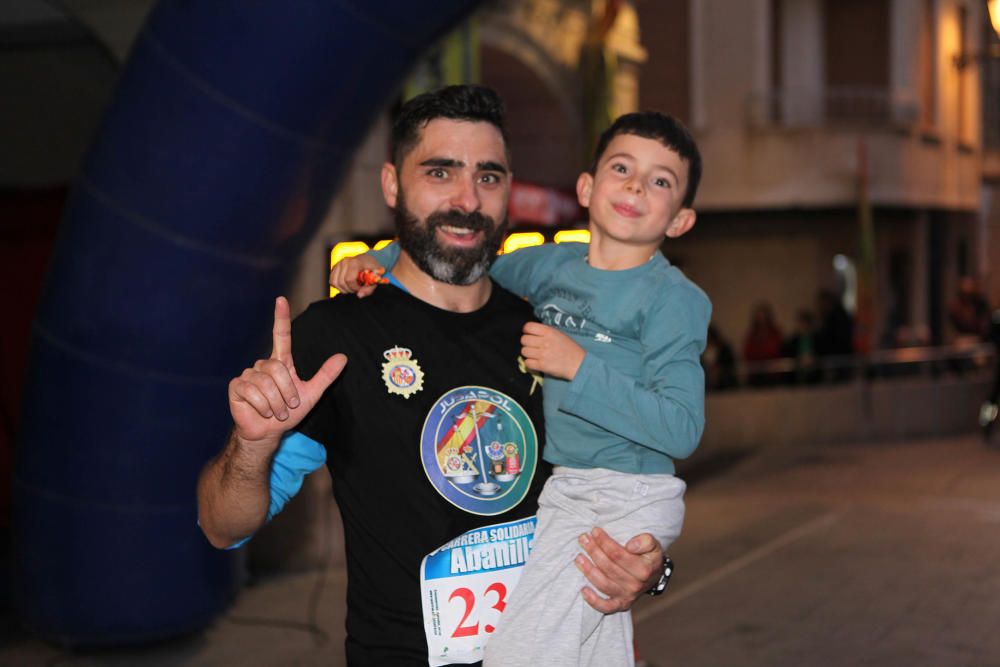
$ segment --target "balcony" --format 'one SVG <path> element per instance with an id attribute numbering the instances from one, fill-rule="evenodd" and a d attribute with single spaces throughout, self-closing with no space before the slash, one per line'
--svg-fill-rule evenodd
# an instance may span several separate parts
<path id="1" fill-rule="evenodd" d="M 748 120 L 751 127 L 760 128 L 826 128 L 833 127 L 910 128 L 918 119 L 918 110 L 915 100 L 895 97 L 886 88 L 875 86 L 832 86 L 824 88 L 804 89 L 781 89 L 764 92 L 753 93 L 748 101 Z"/>

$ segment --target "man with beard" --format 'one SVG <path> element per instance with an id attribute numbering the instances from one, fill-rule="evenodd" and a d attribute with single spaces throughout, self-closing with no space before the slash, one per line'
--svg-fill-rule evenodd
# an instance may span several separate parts
<path id="1" fill-rule="evenodd" d="M 539 491 L 550 471 L 541 460 L 542 395 L 519 359 L 521 327 L 531 318 L 530 306 L 491 282 L 486 273 L 503 237 L 511 178 L 501 102 L 494 92 L 477 86 L 456 86 L 416 97 L 403 106 L 392 132 L 392 161 L 382 167 L 381 182 L 384 199 L 394 211 L 402 252 L 393 272 L 399 288 L 384 288 L 366 300 L 341 298 L 315 303 L 291 325 L 286 300 L 276 301 L 272 355 L 231 381 L 228 396 L 235 427 L 223 452 L 206 466 L 198 485 L 200 523 L 211 544 L 224 549 L 244 542 L 299 489 L 303 476 L 327 462 L 344 525 L 348 573 L 347 654 L 349 664 L 403 665 L 475 662 L 508 593 L 504 588 L 439 590 L 448 577 L 434 582 L 424 559 L 444 544 L 467 545 L 451 564 L 459 570 L 492 568 L 477 546 L 485 532 L 521 537 L 530 533 Z M 578 565 L 603 598 L 588 587 L 580 593 L 594 608 L 608 613 L 626 608 L 659 577 L 663 553 L 650 534 L 637 535 L 622 547 L 597 528 L 580 540 L 591 560 L 579 556 Z M 464 604 L 465 616 L 452 625 L 440 608 Z M 499 555 L 506 571 L 526 554 L 519 548 Z"/>

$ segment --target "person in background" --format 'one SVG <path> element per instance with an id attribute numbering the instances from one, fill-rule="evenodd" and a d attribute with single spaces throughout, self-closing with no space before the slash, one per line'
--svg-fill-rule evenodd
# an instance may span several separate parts
<path id="1" fill-rule="evenodd" d="M 829 289 L 821 289 L 817 296 L 817 307 L 820 323 L 816 335 L 816 353 L 819 357 L 826 377 L 835 381 L 841 381 L 849 379 L 853 375 L 852 360 L 848 358 L 854 352 L 854 321 L 843 305 L 841 300 L 835 292 Z"/>
<path id="2" fill-rule="evenodd" d="M 759 302 L 754 306 L 751 317 L 750 327 L 743 340 L 743 360 L 750 363 L 771 361 L 782 357 L 782 346 L 783 340 L 782 333 L 775 320 L 773 308 L 769 302 Z M 753 370 L 748 373 L 748 384 L 755 386 L 763 386 L 775 384 L 780 380 L 781 374 L 759 370 Z"/>
<path id="3" fill-rule="evenodd" d="M 987 339 L 991 324 L 991 318 L 990 309 L 986 298 L 982 293 L 975 278 L 971 276 L 965 276 L 960 279 L 958 292 L 948 307 L 948 313 L 949 321 L 958 338 L 976 342 L 980 342 Z"/>
<path id="4" fill-rule="evenodd" d="M 806 309 L 800 309 L 796 316 L 796 327 L 794 332 L 783 344 L 782 356 L 795 359 L 795 370 L 791 379 L 794 383 L 807 384 L 818 382 L 820 378 L 820 373 L 817 365 L 816 344 L 816 331 L 814 314 Z"/>
<path id="5" fill-rule="evenodd" d="M 988 338 L 994 347 L 994 365 L 992 386 L 987 399 L 980 408 L 979 420 L 984 440 L 988 445 L 992 444 L 991 433 L 1000 412 L 998 405 L 1000 398 L 1000 309 L 996 309 L 991 316 L 988 331 Z"/>
<path id="6" fill-rule="evenodd" d="M 730 345 L 721 335 L 716 326 L 713 324 L 708 327 L 706 348 L 701 357 L 701 362 L 705 372 L 706 380 L 706 389 L 718 391 L 733 388 L 738 385 L 735 356 Z"/>

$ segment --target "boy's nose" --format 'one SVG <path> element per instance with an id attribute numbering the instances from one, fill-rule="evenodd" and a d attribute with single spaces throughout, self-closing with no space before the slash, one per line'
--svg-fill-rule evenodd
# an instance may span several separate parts
<path id="1" fill-rule="evenodd" d="M 632 178 L 626 181 L 625 187 L 629 192 L 638 193 L 642 193 L 642 185 L 640 180 Z"/>

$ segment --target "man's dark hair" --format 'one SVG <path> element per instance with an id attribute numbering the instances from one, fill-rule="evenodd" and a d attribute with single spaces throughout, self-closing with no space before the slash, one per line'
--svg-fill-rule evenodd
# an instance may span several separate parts
<path id="1" fill-rule="evenodd" d="M 644 111 L 625 114 L 616 119 L 599 137 L 590 171 L 595 174 L 598 163 L 612 140 L 618 135 L 629 134 L 657 141 L 675 152 L 688 163 L 688 181 L 682 204 L 686 209 L 692 206 L 700 180 L 702 168 L 700 152 L 689 130 L 677 118 L 655 111 Z"/>
<path id="2" fill-rule="evenodd" d="M 440 118 L 465 121 L 490 123 L 500 131 L 507 151 L 508 139 L 504 117 L 505 112 L 503 102 L 495 91 L 487 87 L 476 85 L 453 85 L 419 95 L 405 102 L 402 106 L 392 128 L 390 148 L 392 162 L 399 170 L 405 157 L 419 142 L 421 130 L 431 121 Z"/>

